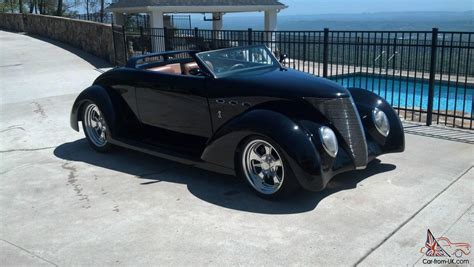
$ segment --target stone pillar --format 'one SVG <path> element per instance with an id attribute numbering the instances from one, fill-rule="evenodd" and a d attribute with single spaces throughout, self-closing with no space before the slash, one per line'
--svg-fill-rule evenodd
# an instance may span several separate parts
<path id="1" fill-rule="evenodd" d="M 270 11 L 265 11 L 264 16 L 264 30 L 269 32 L 267 32 L 265 37 L 267 42 L 267 45 L 273 53 L 276 49 L 276 44 L 274 43 L 275 39 L 275 34 L 270 31 L 276 31 L 277 27 L 277 10 L 268 10 Z"/>
<path id="2" fill-rule="evenodd" d="M 150 32 L 151 36 L 152 48 L 152 52 L 160 52 L 165 51 L 165 42 L 164 37 L 165 35 L 163 27 L 164 28 L 163 12 L 154 10 L 156 11 L 151 11 L 150 18 L 150 24 L 151 28 L 152 28 Z"/>
<path id="3" fill-rule="evenodd" d="M 122 25 L 122 27 L 125 23 L 125 17 L 124 13 L 118 12 L 113 12 L 113 23 L 116 25 Z"/>

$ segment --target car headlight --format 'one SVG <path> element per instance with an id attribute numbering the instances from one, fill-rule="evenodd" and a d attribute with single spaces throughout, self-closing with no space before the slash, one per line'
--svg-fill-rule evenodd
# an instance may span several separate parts
<path id="1" fill-rule="evenodd" d="M 372 119 L 378 132 L 386 138 L 389 134 L 390 130 L 390 126 L 388 118 L 385 113 L 381 110 L 377 108 L 374 108 L 372 112 Z"/>
<path id="2" fill-rule="evenodd" d="M 336 157 L 336 156 L 338 152 L 338 144 L 336 136 L 332 129 L 326 126 L 323 126 L 319 128 L 319 130 L 322 143 L 322 144 L 326 152 L 332 157 Z"/>

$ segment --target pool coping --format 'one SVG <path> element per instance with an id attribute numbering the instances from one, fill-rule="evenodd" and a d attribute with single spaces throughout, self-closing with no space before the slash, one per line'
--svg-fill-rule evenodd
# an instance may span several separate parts
<path id="1" fill-rule="evenodd" d="M 327 78 L 331 80 L 338 79 L 351 78 L 355 76 L 359 76 L 365 78 L 365 77 L 372 78 L 382 78 L 392 80 L 396 80 L 411 81 L 417 83 L 429 83 L 429 79 L 421 77 L 403 76 L 388 74 L 382 74 L 362 72 L 358 71 L 360 72 L 355 72 L 343 74 L 328 76 Z M 474 90 L 474 82 L 457 81 L 449 80 L 442 80 L 436 79 L 435 81 L 436 85 L 444 85 L 449 87 L 453 89 L 456 88 L 455 83 L 462 86 L 457 86 L 458 89 L 470 89 Z"/>

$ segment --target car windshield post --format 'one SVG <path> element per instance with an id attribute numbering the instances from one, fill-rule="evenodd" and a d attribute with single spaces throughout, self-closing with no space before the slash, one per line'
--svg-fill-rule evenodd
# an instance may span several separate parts
<path id="1" fill-rule="evenodd" d="M 196 57 L 215 78 L 223 77 L 232 73 L 250 70 L 272 67 L 276 67 L 280 68 L 281 66 L 278 61 L 268 49 L 265 45 L 252 46 L 238 47 L 216 50 L 197 53 Z"/>

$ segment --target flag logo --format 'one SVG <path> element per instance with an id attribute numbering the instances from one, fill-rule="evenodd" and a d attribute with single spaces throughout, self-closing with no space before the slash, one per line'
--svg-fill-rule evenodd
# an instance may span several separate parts
<path id="1" fill-rule="evenodd" d="M 434 237 L 430 230 L 428 228 L 427 233 L 427 238 L 425 244 L 426 251 L 425 254 L 426 256 L 439 257 L 444 257 L 446 256 L 451 257 L 440 245 L 436 239 Z"/>
<path id="2" fill-rule="evenodd" d="M 453 255 L 459 258 L 465 255 L 470 254 L 470 249 L 471 247 L 469 243 L 457 243 L 451 242 L 448 238 L 443 236 L 438 238 L 435 238 L 431 231 L 428 229 L 425 243 L 424 247 L 420 248 L 420 253 L 421 253 L 429 257 L 447 257 L 451 258 Z"/>

